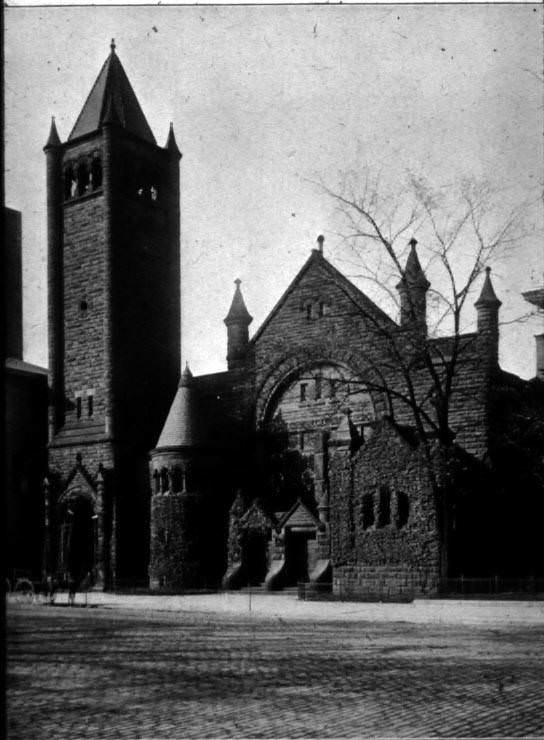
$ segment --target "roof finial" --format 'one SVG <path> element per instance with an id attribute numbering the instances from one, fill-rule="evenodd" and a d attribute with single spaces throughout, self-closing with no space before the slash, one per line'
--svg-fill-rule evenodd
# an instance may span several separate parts
<path id="1" fill-rule="evenodd" d="M 111 40 L 110 48 L 112 53 L 114 53 L 116 48 L 115 40 L 113 37 Z"/>
<path id="2" fill-rule="evenodd" d="M 318 248 L 320 253 L 323 254 L 323 245 L 325 238 L 323 235 L 319 235 L 317 238 Z"/>
<path id="3" fill-rule="evenodd" d="M 237 278 L 236 280 L 235 278 L 234 284 L 235 284 L 238 289 L 242 281 L 240 280 L 242 279 Z"/>
<path id="4" fill-rule="evenodd" d="M 417 246 L 418 242 L 416 238 L 414 237 L 412 237 L 409 242 L 409 246 L 414 249 Z"/>

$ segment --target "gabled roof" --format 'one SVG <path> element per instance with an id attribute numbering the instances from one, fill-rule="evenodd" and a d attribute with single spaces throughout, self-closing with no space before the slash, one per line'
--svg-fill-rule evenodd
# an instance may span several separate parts
<path id="1" fill-rule="evenodd" d="M 68 139 L 70 141 L 98 130 L 103 123 L 108 105 L 114 110 L 119 122 L 126 130 L 144 140 L 156 144 L 155 139 L 143 113 L 132 87 L 115 51 L 115 46 L 112 42 L 111 52 L 104 64 L 91 90 Z"/>
<path id="2" fill-rule="evenodd" d="M 252 338 L 251 342 L 257 341 L 273 318 L 277 314 L 308 271 L 317 268 L 323 270 L 329 279 L 350 298 L 363 315 L 371 315 L 377 319 L 383 321 L 391 326 L 396 326 L 395 322 L 327 260 L 320 251 L 314 249 L 306 262 L 286 290 L 258 330 Z"/>
<path id="3" fill-rule="evenodd" d="M 319 527 L 319 520 L 299 498 L 297 500 L 290 510 L 284 513 L 284 514 L 278 522 L 277 527 L 278 530 L 286 526 L 295 527 Z"/>

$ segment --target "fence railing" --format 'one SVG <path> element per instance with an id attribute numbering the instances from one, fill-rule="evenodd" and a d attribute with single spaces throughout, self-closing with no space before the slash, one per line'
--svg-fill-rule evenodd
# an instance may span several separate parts
<path id="1" fill-rule="evenodd" d="M 500 576 L 484 577 L 466 577 L 462 575 L 457 577 L 441 579 L 439 591 L 441 597 L 463 597 L 467 598 L 481 596 L 507 598 L 522 598 L 544 596 L 544 578 L 536 577 L 504 577 Z"/>
<path id="2" fill-rule="evenodd" d="M 471 577 L 459 576 L 454 578 L 441 579 L 436 593 L 430 594 L 421 594 L 409 589 L 398 594 L 392 593 L 386 589 L 382 591 L 356 590 L 337 584 L 333 592 L 333 587 L 331 583 L 309 583 L 299 582 L 298 587 L 298 599 L 305 600 L 364 601 L 371 602 L 408 602 L 416 598 L 457 598 L 510 599 L 514 600 L 533 599 L 544 599 L 544 578 L 530 577 L 504 577 L 500 576 L 484 577 Z"/>

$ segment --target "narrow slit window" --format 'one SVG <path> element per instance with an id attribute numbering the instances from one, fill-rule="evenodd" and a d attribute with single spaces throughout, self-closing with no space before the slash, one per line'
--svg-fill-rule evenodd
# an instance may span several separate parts
<path id="1" fill-rule="evenodd" d="M 307 397 L 307 383 L 301 383 L 300 386 L 300 400 L 301 402 L 305 402 Z"/>
<path id="2" fill-rule="evenodd" d="M 386 486 L 381 486 L 379 494 L 379 502 L 378 525 L 380 527 L 388 526 L 391 522 L 391 496 L 389 488 Z"/>
<path id="3" fill-rule="evenodd" d="M 401 529 L 408 523 L 410 507 L 409 504 L 409 499 L 406 493 L 402 492 L 397 492 L 397 501 L 396 524 L 397 528 Z"/>
<path id="4" fill-rule="evenodd" d="M 77 396 L 76 399 L 76 415 L 77 419 L 81 419 L 82 409 L 82 401 L 81 396 Z"/>
<path id="5" fill-rule="evenodd" d="M 372 494 L 367 494 L 363 496 L 362 504 L 362 508 L 363 528 L 367 529 L 374 525 L 375 518 L 374 513 L 374 500 Z"/>
<path id="6" fill-rule="evenodd" d="M 87 405 L 88 417 L 92 417 L 94 413 L 94 398 L 93 394 L 89 394 L 87 397 Z"/>

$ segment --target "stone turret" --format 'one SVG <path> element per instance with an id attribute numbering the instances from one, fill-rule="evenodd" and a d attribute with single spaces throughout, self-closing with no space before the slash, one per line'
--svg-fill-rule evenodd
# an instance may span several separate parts
<path id="1" fill-rule="evenodd" d="M 477 331 L 481 338 L 483 350 L 489 362 L 494 365 L 498 365 L 499 321 L 499 309 L 501 305 L 501 301 L 497 298 L 490 278 L 491 268 L 487 267 L 483 286 L 479 298 L 474 304 L 477 310 Z"/>
<path id="2" fill-rule="evenodd" d="M 421 266 L 416 250 L 417 240 L 413 237 L 409 242 L 410 250 L 403 276 L 396 287 L 400 298 L 400 323 L 402 327 L 411 327 L 416 329 L 426 336 L 427 332 L 426 315 L 426 294 L 430 285 Z"/>
<path id="3" fill-rule="evenodd" d="M 247 357 L 247 353 L 249 342 L 249 335 L 248 328 L 253 319 L 246 307 L 240 288 L 241 280 L 236 278 L 235 283 L 236 287 L 230 309 L 224 321 L 227 327 L 227 361 L 229 370 L 240 368 L 244 363 Z"/>
<path id="4" fill-rule="evenodd" d="M 149 575 L 151 588 L 180 591 L 204 585 L 202 581 L 202 504 L 199 488 L 198 458 L 202 437 L 193 376 L 187 364 L 181 376 L 177 391 L 155 449 L 150 452 L 150 469 L 152 494 L 151 509 L 151 526 Z"/>

